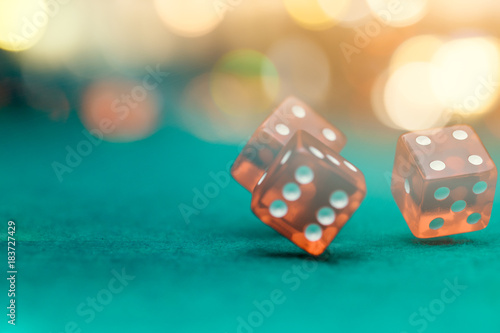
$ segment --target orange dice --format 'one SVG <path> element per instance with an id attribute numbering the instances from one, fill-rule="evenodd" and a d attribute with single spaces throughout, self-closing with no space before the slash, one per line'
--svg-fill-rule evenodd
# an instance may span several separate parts
<path id="1" fill-rule="evenodd" d="M 345 224 L 359 207 L 366 194 L 365 178 L 358 168 L 342 157 L 333 149 L 304 131 L 297 131 L 295 135 L 281 151 L 265 173 L 261 177 L 253 191 L 251 207 L 256 216 L 301 248 L 313 255 L 320 255 L 337 235 Z"/>
<path id="2" fill-rule="evenodd" d="M 477 134 L 470 126 L 458 125 L 444 128 L 406 133 L 400 137 L 397 146 L 391 187 L 393 195 L 412 233 L 419 238 L 431 238 L 481 230 L 487 226 L 490 219 L 497 179 L 497 169 L 486 149 Z"/>
<path id="3" fill-rule="evenodd" d="M 346 143 L 346 138 L 344 134 L 301 101 L 294 97 L 289 97 L 262 123 L 250 139 L 232 166 L 231 173 L 234 179 L 251 192 L 266 170 L 297 130 L 305 130 L 319 140 L 325 145 L 336 152 L 340 152 Z"/>

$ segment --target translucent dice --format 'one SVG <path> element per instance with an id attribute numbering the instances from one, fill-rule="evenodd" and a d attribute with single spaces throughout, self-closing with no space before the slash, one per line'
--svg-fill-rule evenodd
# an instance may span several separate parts
<path id="1" fill-rule="evenodd" d="M 266 170 L 275 159 L 278 154 L 289 141 L 297 130 L 305 130 L 334 151 L 340 152 L 346 143 L 346 136 L 339 130 L 297 98 L 293 97 L 289 97 L 260 125 L 241 152 L 232 167 L 231 172 L 234 179 L 251 192 Z"/>
<path id="2" fill-rule="evenodd" d="M 458 125 L 436 129 L 406 133 L 400 137 L 397 146 L 391 187 L 393 195 L 412 233 L 418 238 L 429 238 L 469 232 L 485 228 L 489 222 L 495 193 L 497 178 L 497 169 L 486 149 L 477 134 L 470 126 Z"/>
<path id="3" fill-rule="evenodd" d="M 277 156 L 267 171 L 262 175 L 253 192 L 251 207 L 256 216 L 301 248 L 314 255 L 320 255 L 336 236 L 360 205 L 366 194 L 365 178 L 358 168 L 342 157 L 334 150 L 304 131 L 299 130 Z"/>

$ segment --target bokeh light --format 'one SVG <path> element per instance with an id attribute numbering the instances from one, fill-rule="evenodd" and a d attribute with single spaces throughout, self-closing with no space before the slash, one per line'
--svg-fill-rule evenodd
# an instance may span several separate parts
<path id="1" fill-rule="evenodd" d="M 162 23 L 158 17 L 153 3 L 149 1 L 127 1 L 111 2 L 105 1 L 100 4 L 101 9 L 100 18 L 97 22 L 96 33 L 97 42 L 109 64 L 119 69 L 126 69 L 132 67 L 142 67 L 146 64 L 163 62 L 169 59 L 173 53 L 174 49 L 173 44 L 174 37 Z M 158 40 L 158 36 L 162 36 L 161 41 Z M 113 16 L 112 20 L 108 19 Z"/>
<path id="2" fill-rule="evenodd" d="M 158 14 L 163 21 L 165 25 L 178 35 L 185 37 L 198 37 L 207 34 L 217 27 L 223 17 L 218 13 L 213 0 L 185 0 L 181 1 L 175 0 L 154 0 Z"/>
<path id="3" fill-rule="evenodd" d="M 340 21 L 340 25 L 348 27 L 354 27 L 358 26 L 372 18 L 370 11 L 370 9 L 367 4 L 365 0 L 349 0 L 341 14 L 338 18 Z"/>
<path id="4" fill-rule="evenodd" d="M 28 49 L 37 43 L 43 35 L 50 20 L 51 9 L 46 4 L 44 0 L 18 0 L 14 1 L 0 1 L 0 48 L 10 51 L 22 51 Z"/>
<path id="5" fill-rule="evenodd" d="M 52 18 L 43 38 L 35 45 L 23 54 L 22 61 L 43 68 L 59 69 L 65 66 L 78 76 L 90 78 L 101 76 L 105 73 L 104 67 L 108 67 L 108 71 L 119 70 L 125 72 L 131 68 L 143 68 L 147 65 L 167 61 L 175 50 L 172 46 L 173 39 L 178 37 L 171 34 L 159 18 L 152 2 L 133 1 L 121 2 L 92 2 L 95 12 L 92 18 L 92 24 L 89 24 L 88 10 L 86 2 L 68 2 L 62 9 L 65 15 L 56 15 Z M 157 41 L 159 35 L 163 36 L 161 42 Z M 105 66 L 99 66 L 103 61 Z"/>
<path id="6" fill-rule="evenodd" d="M 211 80 L 210 85 L 213 98 L 218 108 L 229 114 L 239 114 L 267 112 L 274 102 L 279 91 L 280 79 L 277 71 L 273 63 L 263 54 L 254 50 L 246 49 L 242 49 L 229 52 L 220 59 L 213 68 L 211 75 Z"/>
<path id="7" fill-rule="evenodd" d="M 424 17 L 428 8 L 428 0 L 402 0 L 398 1 L 390 0 L 366 0 L 374 16 L 376 17 L 385 24 L 396 27 L 401 27 L 414 24 Z"/>
<path id="8" fill-rule="evenodd" d="M 500 8 L 498 1 L 492 0 L 477 0 L 473 1 L 465 0 L 430 0 L 432 18 L 456 23 L 459 22 L 472 22 L 480 20 L 484 20 L 491 14 L 496 14 Z"/>
<path id="9" fill-rule="evenodd" d="M 439 36 L 433 35 L 418 35 L 407 40 L 399 46 L 393 54 L 391 59 L 389 68 L 391 72 L 393 72 L 405 64 L 413 62 L 430 62 L 439 48 L 443 45 L 443 41 Z"/>
<path id="10" fill-rule="evenodd" d="M 467 1 L 463 0 L 299 0 L 265 1 L 214 0 L 88 1 L 10 0 L 0 3 L 0 48 L 18 53 L 0 51 L 0 68 L 14 67 L 3 78 L 2 104 L 24 103 L 33 109 L 47 111 L 53 120 L 63 120 L 70 116 L 71 106 L 83 99 L 81 115 L 87 127 L 95 126 L 104 115 L 116 113 L 98 100 L 113 101 L 112 96 L 124 94 L 140 82 L 127 79 L 120 85 L 118 77 L 137 78 L 137 73 L 159 66 L 177 78 L 171 104 L 182 102 L 191 113 L 181 116 L 185 128 L 206 140 L 233 143 L 248 131 L 247 124 L 256 124 L 288 95 L 295 95 L 318 109 L 345 111 L 344 118 L 357 123 L 360 117 L 375 116 L 386 127 L 409 130 L 444 124 L 453 116 L 468 122 L 483 120 L 499 104 L 500 52 L 498 27 L 500 3 L 490 0 Z M 132 140 L 149 135 L 158 126 L 159 108 L 154 92 L 138 105 L 146 110 L 136 121 L 125 119 L 108 140 Z M 13 43 L 11 34 L 31 36 L 25 41 Z M 202 126 L 187 124 L 203 118 Z"/>
<path id="11" fill-rule="evenodd" d="M 220 110 L 213 100 L 210 89 L 211 73 L 205 73 L 192 80 L 186 88 L 183 94 L 181 103 L 184 112 L 180 113 L 180 120 L 183 127 L 199 138 L 210 142 L 225 143 L 240 143 L 252 133 L 266 115 L 264 114 L 247 113 L 229 114 Z"/>
<path id="12" fill-rule="evenodd" d="M 388 127 L 399 129 L 401 126 L 396 125 L 389 116 L 386 109 L 384 99 L 384 92 L 389 76 L 387 72 L 381 73 L 375 81 L 372 88 L 370 98 L 371 106 L 378 120 L 384 125 Z"/>
<path id="13" fill-rule="evenodd" d="M 281 39 L 268 50 L 267 54 L 277 68 L 281 82 L 280 98 L 293 94 L 312 102 L 322 100 L 325 95 L 328 91 L 330 83 L 330 67 L 328 59 L 323 50 L 315 43 L 303 36 L 298 35 Z M 271 91 L 275 86 L 266 81 L 266 87 Z"/>
<path id="14" fill-rule="evenodd" d="M 486 115 L 485 114 L 484 123 L 492 134 L 496 136 L 499 140 L 500 138 L 500 112 L 496 111 L 497 112 L 491 112 Z"/>
<path id="15" fill-rule="evenodd" d="M 250 48 L 261 50 L 265 49 L 268 45 L 281 37 L 288 27 L 292 26 L 298 28 L 288 14 L 282 1 L 277 1 L 257 0 L 251 1 L 233 0 L 229 1 L 225 0 L 214 0 L 235 4 L 229 8 L 224 17 L 223 22 L 214 34 L 216 40 L 221 41 L 222 44 L 220 48 L 226 52 L 235 49 Z M 204 59 L 206 60 L 213 50 L 213 44 L 209 42 Z M 205 39 L 198 39 L 196 44 L 202 43 Z M 196 54 L 200 48 L 197 44 L 195 52 Z"/>
<path id="16" fill-rule="evenodd" d="M 325 14 L 327 15 L 335 22 L 341 21 L 342 19 L 349 9 L 352 0 L 340 0 L 336 1 L 324 0 L 318 0 L 318 3 Z"/>
<path id="17" fill-rule="evenodd" d="M 79 114 L 84 126 L 92 133 L 98 132 L 102 134 L 105 140 L 120 142 L 126 142 L 139 140 L 145 138 L 153 133 L 159 124 L 159 115 L 157 98 L 152 91 L 148 90 L 144 83 L 139 81 L 115 80 L 93 82 L 84 94 L 81 107 Z"/>
<path id="18" fill-rule="evenodd" d="M 55 69 L 64 66 L 64 64 L 72 59 L 85 48 L 89 46 L 87 41 L 89 37 L 88 30 L 89 30 L 88 23 L 84 15 L 84 4 L 80 2 L 72 2 L 64 5 L 64 15 L 55 15 L 47 26 L 46 32 L 39 42 L 23 54 L 22 62 L 27 62 L 32 66 L 46 69 L 51 68 Z"/>
<path id="19" fill-rule="evenodd" d="M 435 54 L 433 62 L 436 67 L 432 77 L 432 86 L 436 95 L 447 107 L 464 114 L 476 114 L 488 111 L 493 103 L 497 100 L 499 92 L 498 84 L 500 77 L 500 55 L 498 41 L 492 38 L 474 37 L 472 38 L 460 38 L 445 43 Z"/>
<path id="20" fill-rule="evenodd" d="M 399 128 L 409 130 L 416 130 L 439 126 L 446 124 L 448 115 L 444 113 L 444 108 L 433 92 L 431 84 L 431 79 L 434 68 L 433 64 L 422 62 L 415 62 L 404 65 L 391 74 L 385 86 L 383 94 L 385 110 L 390 120 Z"/>
<path id="21" fill-rule="evenodd" d="M 328 2 L 326 7 L 329 12 L 332 12 L 333 16 L 330 16 L 322 7 L 324 1 L 312 0 L 284 0 L 285 6 L 290 15 L 298 24 L 307 29 L 316 30 L 323 30 L 332 27 L 336 22 L 335 17 L 339 12 L 343 10 L 344 4 L 347 0 L 335 1 Z"/>

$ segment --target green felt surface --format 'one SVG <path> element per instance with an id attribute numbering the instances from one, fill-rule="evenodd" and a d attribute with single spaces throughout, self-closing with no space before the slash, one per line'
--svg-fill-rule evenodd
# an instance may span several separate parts
<path id="1" fill-rule="evenodd" d="M 391 196 L 386 175 L 391 172 L 397 132 L 390 131 L 373 140 L 369 131 L 359 131 L 349 122 L 342 128 L 350 138 L 344 154 L 366 174 L 369 195 L 359 210 L 322 257 L 314 260 L 253 216 L 249 208 L 250 194 L 233 181 L 225 187 L 186 223 L 179 210 L 179 204 L 193 205 L 194 189 L 201 189 L 212 180 L 209 173 L 223 171 L 238 152 L 236 146 L 205 143 L 178 129 L 167 127 L 145 140 L 128 144 L 102 143 L 59 183 L 51 166 L 52 161 L 64 161 L 66 144 L 74 147 L 83 138 L 81 126 L 75 118 L 64 124 L 36 120 L 27 126 L 24 118 L 3 115 L 0 123 L 2 162 L 0 166 L 2 197 L 0 205 L 0 236 L 4 250 L 8 218 L 17 222 L 18 307 L 16 328 L 6 324 L 6 316 L 2 313 L 1 332 L 265 332 L 500 332 L 500 243 L 499 202 L 495 202 L 492 221 L 486 230 L 438 240 L 421 241 L 412 236 Z M 115 270 L 135 277 L 92 316 L 86 303 L 89 297 L 106 296 Z M 269 314 L 257 315 L 255 302 L 267 304 L 272 296 L 280 301 Z M 500 162 L 500 151 L 492 138 L 484 134 L 485 143 L 495 159 Z M 455 281 L 465 288 L 453 294 L 445 289 Z M 427 318 L 419 313 L 430 307 L 434 310 Z M 2 282 L 0 293 L 5 297 L 8 285 Z M 257 327 L 240 326 L 240 318 L 248 322 Z"/>

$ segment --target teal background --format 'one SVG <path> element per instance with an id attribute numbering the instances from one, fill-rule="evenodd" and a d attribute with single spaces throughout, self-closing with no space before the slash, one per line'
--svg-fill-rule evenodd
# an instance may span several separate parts
<path id="1" fill-rule="evenodd" d="M 3 313 L 0 332 L 238 332 L 239 317 L 246 321 L 256 310 L 254 303 L 268 300 L 275 289 L 282 292 L 281 301 L 258 327 L 239 330 L 247 332 L 500 332 L 500 244 L 499 201 L 495 201 L 491 223 L 484 231 L 436 240 L 418 240 L 412 236 L 391 196 L 387 175 L 391 172 L 398 132 L 342 120 L 338 125 L 350 139 L 342 155 L 363 170 L 367 180 L 368 196 L 358 211 L 325 253 L 319 259 L 313 259 L 257 219 L 250 210 L 250 194 L 233 180 L 186 223 L 178 208 L 180 204 L 192 205 L 194 191 L 213 181 L 209 172 L 223 172 L 238 153 L 237 145 L 207 144 L 176 127 L 164 126 L 152 137 L 133 143 L 102 142 L 60 183 L 51 167 L 53 161 L 64 162 L 67 144 L 74 148 L 84 138 L 83 128 L 74 113 L 66 123 L 55 123 L 28 110 L 0 113 L 0 149 L 3 157 L 0 169 L 1 200 L 0 205 L 2 249 L 6 247 L 7 220 L 16 220 L 17 256 L 17 326 L 6 325 L 7 318 Z M 113 278 L 112 270 L 123 270 L 135 278 L 87 323 L 88 316 L 80 316 L 76 310 L 89 297 L 95 297 Z M 456 281 L 467 288 L 431 320 L 411 324 L 410 316 L 440 299 L 447 283 Z M 500 161 L 498 141 L 482 128 L 476 128 L 495 160 Z M 309 272 L 294 273 L 294 267 L 307 267 Z M 4 279 L 0 292 L 5 297 L 8 286 Z M 71 322 L 76 322 L 77 328 L 64 329 Z"/>

